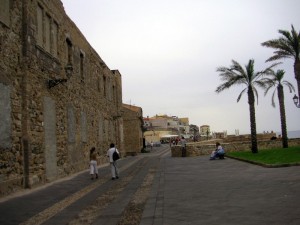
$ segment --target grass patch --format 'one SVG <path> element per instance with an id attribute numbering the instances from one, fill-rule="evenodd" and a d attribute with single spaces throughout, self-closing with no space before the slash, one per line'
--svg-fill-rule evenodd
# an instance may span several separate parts
<path id="1" fill-rule="evenodd" d="M 265 150 L 261 150 L 256 154 L 254 154 L 250 151 L 236 152 L 232 152 L 226 153 L 226 155 L 245 160 L 269 165 L 278 165 L 295 164 L 299 163 L 300 165 L 300 146 L 295 146 L 297 147 L 281 148 L 277 148 Z"/>

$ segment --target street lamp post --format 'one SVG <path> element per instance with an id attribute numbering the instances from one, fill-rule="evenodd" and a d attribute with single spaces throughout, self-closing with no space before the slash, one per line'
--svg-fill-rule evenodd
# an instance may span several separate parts
<path id="1" fill-rule="evenodd" d="M 298 96 L 295 94 L 293 98 L 294 103 L 297 108 L 300 108 L 300 105 Z"/>

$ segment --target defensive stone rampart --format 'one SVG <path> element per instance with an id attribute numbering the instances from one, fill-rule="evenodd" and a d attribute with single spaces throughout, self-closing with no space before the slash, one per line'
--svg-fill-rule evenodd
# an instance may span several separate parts
<path id="1" fill-rule="evenodd" d="M 1 4 L 0 17 L 0 177 L 0 196 L 5 195 L 23 188 L 30 188 L 88 169 L 90 148 L 95 146 L 98 154 L 98 164 L 107 163 L 106 151 L 112 141 L 119 146 L 120 151 L 124 151 L 122 130 L 123 122 L 121 115 L 122 103 L 122 89 L 121 75 L 118 70 L 111 70 L 89 43 L 74 23 L 67 15 L 60 0 L 24 0 L 20 1 L 2 0 Z"/>

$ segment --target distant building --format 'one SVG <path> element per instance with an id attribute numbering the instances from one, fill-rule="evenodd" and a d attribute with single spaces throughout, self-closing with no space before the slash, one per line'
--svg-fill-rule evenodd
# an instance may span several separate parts
<path id="1" fill-rule="evenodd" d="M 190 137 L 190 133 L 189 118 L 179 118 L 179 124 L 178 122 L 179 129 L 181 134 L 184 134 L 186 138 L 189 138 Z"/>
<path id="2" fill-rule="evenodd" d="M 191 124 L 190 124 L 189 128 L 191 137 L 193 138 L 193 141 L 199 141 L 200 139 L 199 127 L 195 125 Z"/>
<path id="3" fill-rule="evenodd" d="M 162 115 L 156 115 L 152 117 L 150 117 L 144 118 L 144 126 L 146 131 L 144 133 L 144 137 L 145 135 L 146 142 L 150 143 L 151 141 L 156 142 L 157 142 L 163 139 L 168 139 L 172 137 L 174 138 L 176 137 L 185 136 L 185 138 L 188 138 L 193 137 L 194 131 L 191 134 L 189 122 L 189 118 L 179 118 L 176 116 L 169 116 L 164 114 Z"/>
<path id="4" fill-rule="evenodd" d="M 211 134 L 210 130 L 210 126 L 208 125 L 204 125 L 200 126 L 200 135 L 203 136 L 210 136 L 210 132 Z"/>
<path id="5" fill-rule="evenodd" d="M 218 139 L 223 139 L 227 137 L 227 131 L 222 131 L 224 132 L 214 132 L 212 133 L 212 137 Z"/>

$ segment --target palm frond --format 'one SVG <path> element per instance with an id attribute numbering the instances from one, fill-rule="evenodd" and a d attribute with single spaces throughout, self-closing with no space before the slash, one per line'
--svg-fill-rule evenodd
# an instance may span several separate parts
<path id="1" fill-rule="evenodd" d="M 291 32 L 293 37 L 294 43 L 293 41 L 293 46 L 295 46 L 294 50 L 295 49 L 296 60 L 299 60 L 300 48 L 300 30 L 298 34 L 297 34 L 296 30 L 295 30 L 293 25 L 291 25 L 292 29 Z"/>
<path id="2" fill-rule="evenodd" d="M 272 99 L 271 97 L 272 101 L 271 105 L 275 108 L 276 107 L 275 102 L 275 93 L 277 92 L 277 88 L 275 88 L 274 92 L 273 90 Z"/>
<path id="3" fill-rule="evenodd" d="M 278 34 L 279 33 L 284 36 L 287 40 L 292 41 L 292 37 L 290 32 L 286 30 L 278 30 Z"/>
<path id="4" fill-rule="evenodd" d="M 273 40 L 266 41 L 260 44 L 263 45 L 261 46 L 272 48 L 279 48 L 280 44 L 278 40 L 279 39 L 271 39 Z"/>
<path id="5" fill-rule="evenodd" d="M 269 72 L 266 77 L 260 80 L 262 82 L 265 84 L 264 89 L 264 95 L 265 95 L 272 89 L 270 88 L 274 88 L 274 91 L 272 95 L 272 102 L 271 104 L 274 108 L 275 106 L 275 102 L 274 97 L 278 87 L 282 85 L 283 87 L 283 85 L 288 87 L 290 92 L 295 91 L 295 89 L 291 83 L 285 80 L 283 80 L 285 73 L 285 71 L 281 69 L 277 70 L 276 72 L 272 69 L 270 69 Z"/>
<path id="6" fill-rule="evenodd" d="M 289 89 L 289 91 L 290 93 L 295 92 L 295 88 L 294 88 L 293 84 L 292 84 L 289 82 L 285 80 L 281 83 L 284 85 L 288 87 Z"/>
<path id="7" fill-rule="evenodd" d="M 290 55 L 282 52 L 278 54 L 276 54 L 267 59 L 266 62 L 269 62 L 278 60 L 286 58 L 292 58 L 294 57 Z"/>
<path id="8" fill-rule="evenodd" d="M 276 80 L 273 79 L 275 78 L 270 77 L 272 78 L 265 78 L 260 81 L 262 82 L 266 85 L 263 87 L 264 91 L 264 95 L 266 96 L 266 95 L 269 91 L 270 89 L 276 85 Z"/>
<path id="9" fill-rule="evenodd" d="M 255 73 L 254 66 L 254 60 L 250 59 L 247 64 L 243 67 L 236 61 L 232 59 L 232 64 L 228 67 L 217 67 L 217 71 L 223 83 L 217 87 L 215 91 L 219 93 L 226 89 L 228 89 L 233 86 L 238 86 L 245 85 L 246 87 L 239 95 L 236 102 L 239 102 L 242 96 L 247 90 L 252 89 L 254 96 L 254 102 L 256 98 L 258 103 L 258 92 L 256 86 L 260 87 L 264 89 L 266 84 L 261 81 L 263 75 L 271 74 L 272 68 L 281 63 L 274 63 L 270 66 L 263 70 Z"/>
<path id="10" fill-rule="evenodd" d="M 241 93 L 239 95 L 237 99 L 237 102 L 239 102 L 242 96 L 247 90 L 247 88 L 243 89 Z"/>
<path id="11" fill-rule="evenodd" d="M 275 49 L 277 51 L 274 51 L 274 55 L 266 60 L 267 62 L 276 60 L 284 58 L 294 58 L 295 60 L 299 60 L 300 42 L 300 32 L 298 35 L 292 24 L 291 28 L 292 27 L 291 31 L 284 30 L 280 30 L 278 31 L 281 36 L 277 39 L 273 39 L 262 43 L 262 46 Z"/>
<path id="12" fill-rule="evenodd" d="M 237 61 L 233 60 L 232 61 L 232 66 L 230 67 L 231 69 L 232 70 L 237 72 L 241 75 L 245 77 L 246 72 L 245 71 L 243 68 Z"/>
<path id="13" fill-rule="evenodd" d="M 257 86 L 263 89 L 265 89 L 266 83 L 261 79 L 262 80 L 258 80 L 253 82 L 254 86 Z"/>
<path id="14" fill-rule="evenodd" d="M 219 93 L 226 89 L 229 89 L 231 86 L 232 85 L 228 82 L 226 82 L 220 85 L 216 88 L 215 92 Z"/>

